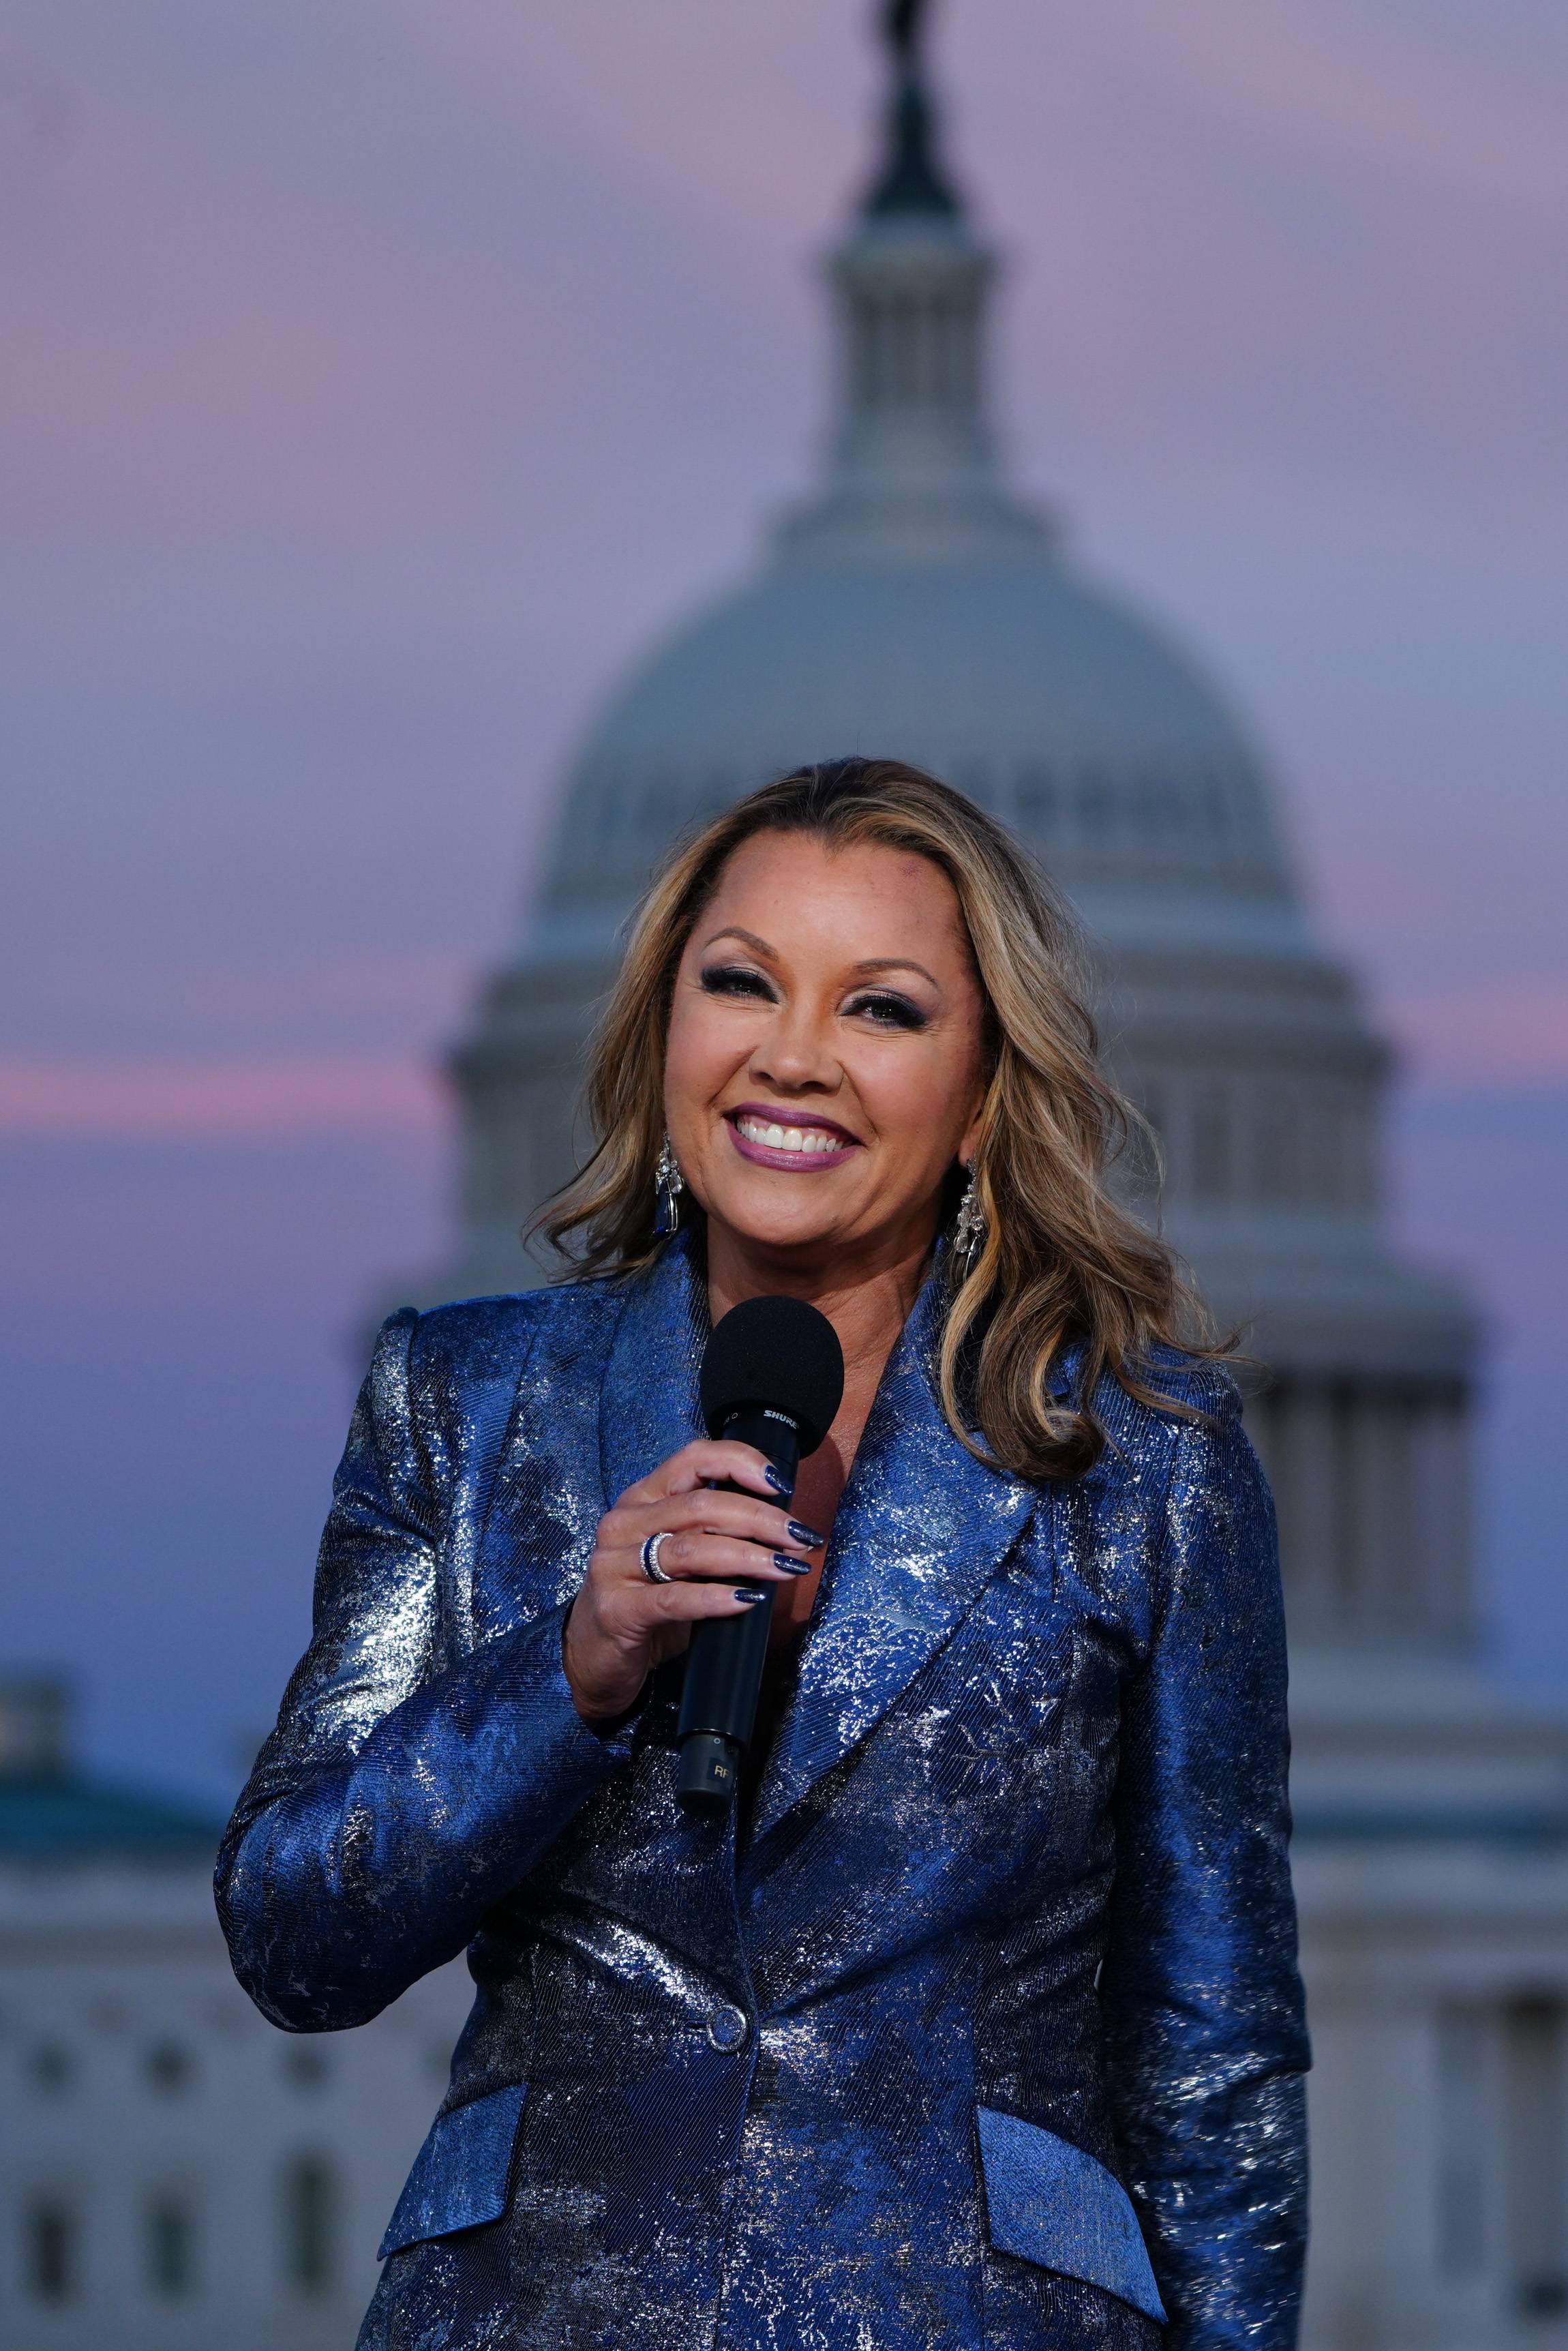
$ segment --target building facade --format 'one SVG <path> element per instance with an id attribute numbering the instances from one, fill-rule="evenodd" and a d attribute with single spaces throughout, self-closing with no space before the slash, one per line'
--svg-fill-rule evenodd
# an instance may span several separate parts
<path id="1" fill-rule="evenodd" d="M 461 1965 L 430 1977 L 373 2024 L 346 2035 L 304 2038 L 276 2032 L 235 1984 L 214 1911 L 211 1868 L 222 1823 L 80 1774 L 68 1755 L 64 1690 L 37 1682 L 0 1684 L 0 2340 L 8 2351 L 349 2351 L 376 2278 L 375 2247 L 443 2089 L 469 1988 Z"/>

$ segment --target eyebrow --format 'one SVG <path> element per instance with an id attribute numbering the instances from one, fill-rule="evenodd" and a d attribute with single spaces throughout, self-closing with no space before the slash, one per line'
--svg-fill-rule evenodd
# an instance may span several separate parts
<path id="1" fill-rule="evenodd" d="M 883 971 L 904 970 L 913 971 L 928 980 L 933 987 L 940 989 L 941 984 L 926 967 L 911 958 L 887 957 L 862 960 L 852 967 L 856 973 L 869 975 Z"/>
<path id="2" fill-rule="evenodd" d="M 884 957 L 862 959 L 851 967 L 855 974 L 865 976 L 894 970 L 905 970 L 916 973 L 940 991 L 941 984 L 926 967 L 911 958 Z M 739 926 L 730 925 L 715 932 L 704 943 L 705 948 L 726 937 L 741 940 L 768 960 L 778 960 L 778 950 L 759 936 Z"/>

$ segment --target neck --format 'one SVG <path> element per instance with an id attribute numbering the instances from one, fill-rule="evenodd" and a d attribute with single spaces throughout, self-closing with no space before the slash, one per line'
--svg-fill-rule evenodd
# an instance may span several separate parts
<path id="1" fill-rule="evenodd" d="M 848 1254 L 833 1250 L 806 1259 L 790 1251 L 770 1251 L 709 1217 L 706 1238 L 709 1313 L 715 1324 L 732 1307 L 751 1297 L 782 1294 L 799 1298 L 819 1309 L 834 1327 L 844 1353 L 847 1392 L 860 1389 L 868 1380 L 873 1388 L 911 1311 L 928 1269 L 936 1234 L 935 1216 L 917 1229 Z"/>

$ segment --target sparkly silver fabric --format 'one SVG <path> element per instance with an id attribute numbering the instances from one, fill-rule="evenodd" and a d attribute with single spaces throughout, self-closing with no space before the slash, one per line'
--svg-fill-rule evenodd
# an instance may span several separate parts
<path id="1" fill-rule="evenodd" d="M 1071 1484 L 1027 1486 L 981 1468 L 945 1428 L 928 1375 L 938 1293 L 928 1284 L 889 1366 L 841 1507 L 801 1667 L 744 1831 L 687 1822 L 674 1801 L 678 1667 L 663 1672 L 632 1720 L 602 1735 L 577 1717 L 559 1666 L 560 1625 L 607 1503 L 694 1434 L 706 1302 L 685 1236 L 647 1279 L 395 1315 L 384 1329 L 354 1418 L 319 1560 L 315 1635 L 232 1823 L 218 1870 L 220 1907 L 238 1976 L 268 2017 L 297 2032 L 356 2024 L 465 1946 L 477 1992 L 441 2113 L 394 2224 L 361 2351 L 1150 2351 L 1162 2334 L 1194 2351 L 1285 2351 L 1293 2336 L 1304 2231 L 1303 2032 L 1287 1866 L 1283 1646 L 1271 1507 L 1225 1375 L 1171 1360 L 1169 1378 L 1207 1416 L 1186 1423 L 1108 1391 L 1098 1399 L 1112 1441 L 1097 1468 Z"/>

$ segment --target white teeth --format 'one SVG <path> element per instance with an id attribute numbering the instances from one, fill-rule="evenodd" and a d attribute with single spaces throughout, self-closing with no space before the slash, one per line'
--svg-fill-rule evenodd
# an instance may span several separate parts
<path id="1" fill-rule="evenodd" d="M 736 1122 L 738 1132 L 747 1139 L 765 1147 L 803 1155 L 829 1153 L 839 1147 L 841 1138 L 824 1131 L 813 1128 L 784 1127 L 779 1123 L 741 1116 Z"/>

